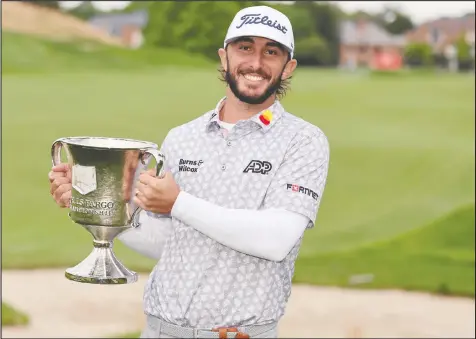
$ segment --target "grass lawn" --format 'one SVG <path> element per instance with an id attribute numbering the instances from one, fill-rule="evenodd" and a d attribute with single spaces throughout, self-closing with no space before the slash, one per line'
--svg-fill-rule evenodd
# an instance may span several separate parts
<path id="1" fill-rule="evenodd" d="M 21 312 L 15 309 L 6 303 L 2 302 L 2 326 L 11 326 L 26 325 L 29 321 L 27 316 Z"/>
<path id="2" fill-rule="evenodd" d="M 139 330 L 138 332 L 134 332 L 122 334 L 119 334 L 110 336 L 110 338 L 140 338 L 140 336 L 141 332 Z"/>
<path id="3" fill-rule="evenodd" d="M 474 294 L 474 256 L 467 256 L 467 245 L 463 251 L 434 236 L 423 237 L 438 244 L 426 258 L 424 252 L 414 252 L 421 244 L 397 245 L 391 239 L 405 237 L 427 226 L 474 202 L 474 75 L 434 75 L 428 74 L 390 77 L 353 74 L 302 68 L 294 77 L 291 91 L 283 102 L 289 111 L 318 125 L 328 136 L 331 149 L 331 161 L 328 182 L 315 229 L 307 232 L 296 270 L 296 280 L 312 283 L 345 284 L 350 274 L 371 272 L 377 277 L 372 286 L 391 286 L 435 290 L 435 286 L 452 291 Z M 223 84 L 218 81 L 215 66 L 178 69 L 167 67 L 126 70 L 113 69 L 66 72 L 9 73 L 3 75 L 2 122 L 3 269 L 73 265 L 85 258 L 92 248 L 92 236 L 69 220 L 66 210 L 58 210 L 49 195 L 47 174 L 51 166 L 50 145 L 58 137 L 80 135 L 115 136 L 149 140 L 160 144 L 169 129 L 196 117 L 213 108 L 224 92 Z M 130 268 L 149 271 L 154 263 L 134 253 L 116 241 L 116 253 Z M 459 233 L 458 218 L 444 229 L 446 236 L 469 236 L 471 228 Z M 416 257 L 420 258 L 417 274 L 411 270 L 408 262 Z"/>
<path id="4" fill-rule="evenodd" d="M 297 264 L 297 272 L 294 281 L 306 283 L 311 282 L 322 285 L 335 285 L 348 286 L 350 276 L 355 275 L 374 275 L 373 281 L 355 286 L 369 288 L 381 287 L 390 288 L 402 288 L 408 290 L 423 290 L 435 293 L 468 296 L 474 296 L 475 230 L 474 226 L 475 218 L 475 206 L 473 204 L 460 209 L 441 219 L 424 227 L 418 228 L 390 240 L 379 242 L 353 250 L 340 253 L 332 253 L 301 259 Z"/>

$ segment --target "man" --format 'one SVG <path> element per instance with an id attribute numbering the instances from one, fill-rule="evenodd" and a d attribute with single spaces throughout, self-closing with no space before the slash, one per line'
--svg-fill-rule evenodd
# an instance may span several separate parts
<path id="1" fill-rule="evenodd" d="M 277 326 L 290 295 L 294 266 L 305 230 L 314 226 L 326 181 L 329 162 L 329 148 L 327 138 L 320 129 L 285 111 L 277 98 L 285 94 L 287 83 L 296 67 L 292 26 L 285 15 L 267 6 L 245 8 L 237 13 L 230 26 L 222 48 L 218 52 L 223 69 L 222 73 L 227 84 L 226 95 L 215 108 L 196 119 L 173 129 L 167 134 L 161 148 L 166 157 L 167 175 L 161 179 L 148 172 L 141 174 L 134 199 L 146 212 L 142 214 L 142 227 L 123 234 L 118 238 L 135 251 L 160 260 L 152 272 L 145 288 L 144 301 L 147 325 L 141 337 L 218 337 L 222 338 L 277 337 Z M 55 168 L 50 172 L 51 192 L 58 205 L 67 208 L 71 187 L 71 177 L 67 164 Z"/>

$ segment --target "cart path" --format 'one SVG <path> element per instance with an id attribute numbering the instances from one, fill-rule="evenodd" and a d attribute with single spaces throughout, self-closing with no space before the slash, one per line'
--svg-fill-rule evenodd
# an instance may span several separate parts
<path id="1" fill-rule="evenodd" d="M 437 296 L 421 293 L 387 290 L 362 290 L 294 285 L 285 315 L 280 324 L 279 337 L 351 337 L 355 338 L 374 337 L 475 337 L 475 299 Z M 6 270 L 2 272 L 2 300 L 29 315 L 30 325 L 23 328 L 2 327 L 2 338 L 106 337 L 121 333 L 140 331 L 143 327 L 145 319 L 142 309 L 142 293 L 148 275 L 141 275 L 137 284 L 110 286 L 83 284 L 70 281 L 64 278 L 64 270 L 51 269 L 47 270 Z"/>

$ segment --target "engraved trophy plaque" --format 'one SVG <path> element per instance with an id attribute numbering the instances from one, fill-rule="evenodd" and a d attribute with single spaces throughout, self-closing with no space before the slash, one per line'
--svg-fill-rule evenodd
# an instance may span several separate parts
<path id="1" fill-rule="evenodd" d="M 139 215 L 142 209 L 133 203 L 133 196 L 139 175 L 147 169 L 150 160 L 154 159 L 156 163 L 155 171 L 158 178 L 164 176 L 164 155 L 160 153 L 156 144 L 138 140 L 102 137 L 70 137 L 57 139 L 52 145 L 51 152 L 53 166 L 61 162 L 61 150 L 66 153 L 67 161 L 71 169 L 72 182 L 71 199 L 69 209 L 69 216 L 72 221 L 80 225 L 90 232 L 93 238 L 93 249 L 89 256 L 77 265 L 66 270 L 65 275 L 68 279 L 79 282 L 97 284 L 124 284 L 136 282 L 138 278 L 137 273 L 129 270 L 117 259 L 113 251 L 113 241 L 121 233 L 132 228 L 139 227 Z"/>

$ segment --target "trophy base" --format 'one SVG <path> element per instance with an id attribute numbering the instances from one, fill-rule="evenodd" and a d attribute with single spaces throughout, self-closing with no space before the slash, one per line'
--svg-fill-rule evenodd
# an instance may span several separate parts
<path id="1" fill-rule="evenodd" d="M 112 285 L 133 283 L 137 281 L 138 277 L 137 273 L 129 270 L 116 258 L 112 249 L 112 242 L 98 242 L 94 241 L 94 248 L 90 255 L 76 266 L 69 268 L 65 271 L 65 277 L 70 280 L 83 283 Z"/>

